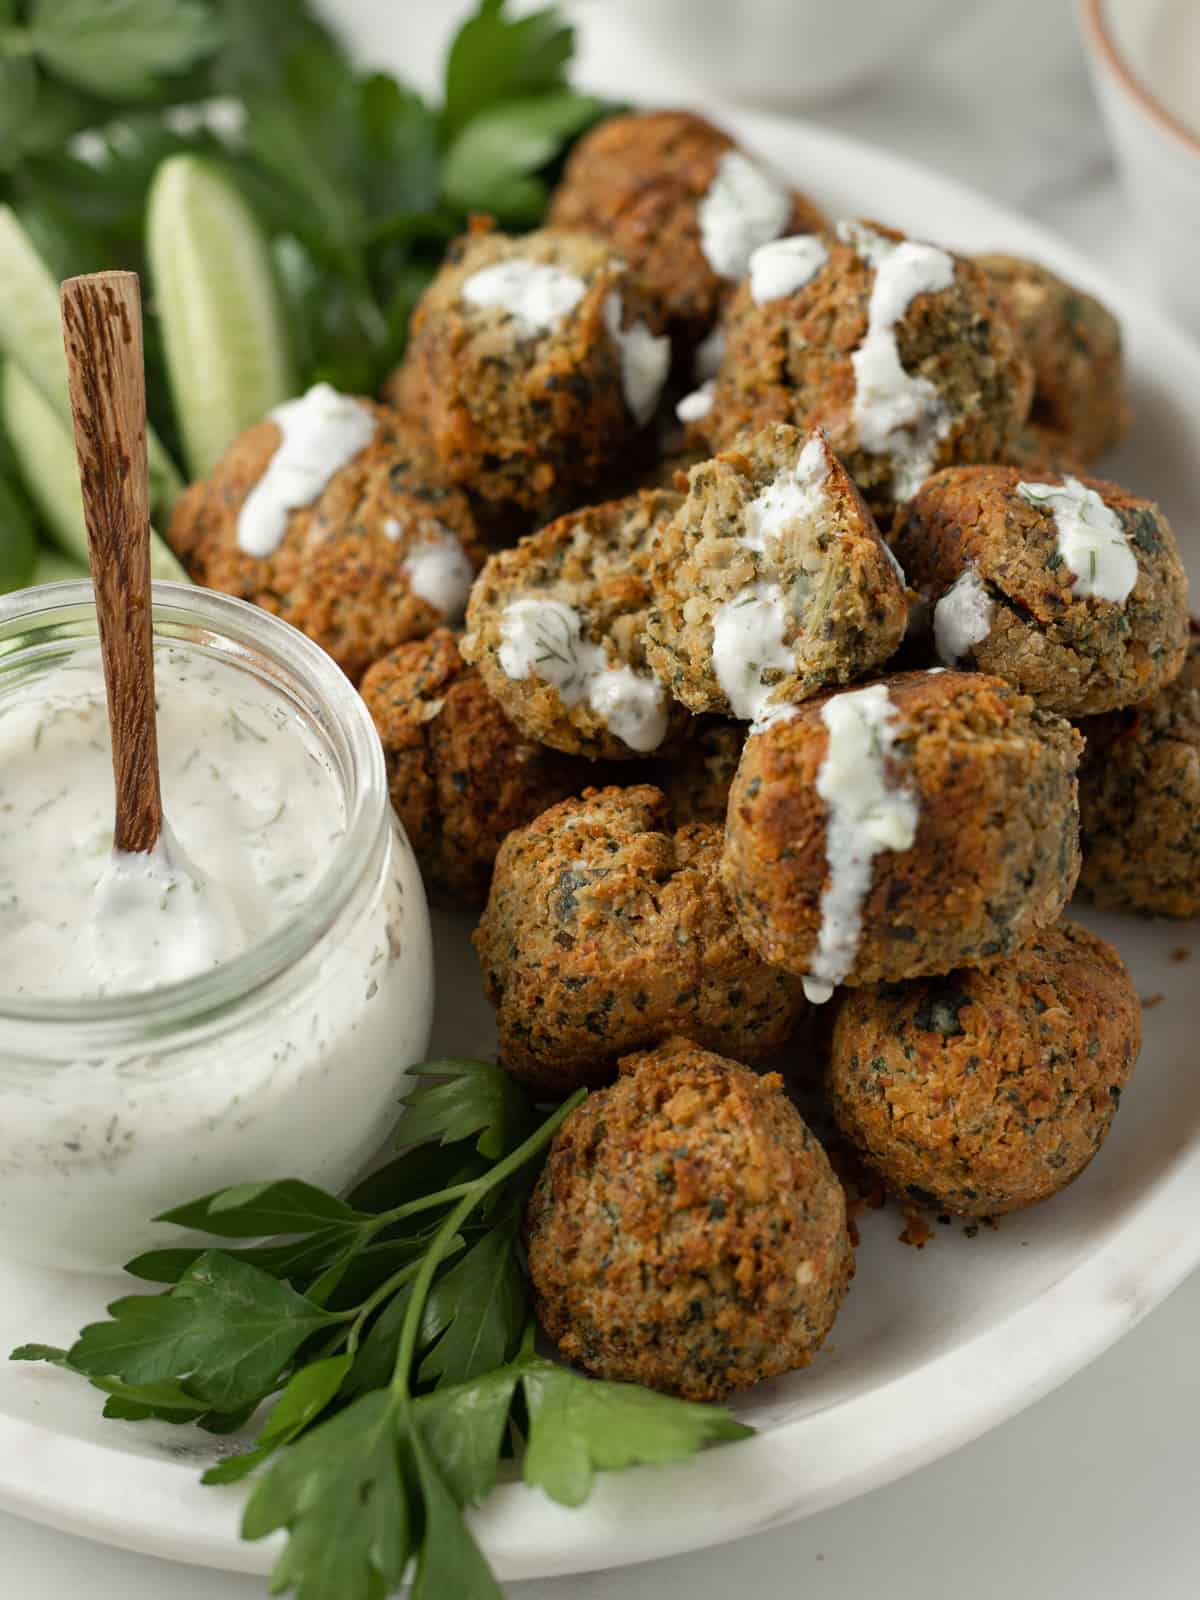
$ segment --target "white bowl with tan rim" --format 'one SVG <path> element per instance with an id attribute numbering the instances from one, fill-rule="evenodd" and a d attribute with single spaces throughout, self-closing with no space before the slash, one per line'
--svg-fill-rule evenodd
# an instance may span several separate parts
<path id="1" fill-rule="evenodd" d="M 1092 77 L 1128 193 L 1147 243 L 1153 284 L 1179 318 L 1200 332 L 1200 0 L 1078 0 L 1078 16 Z"/>

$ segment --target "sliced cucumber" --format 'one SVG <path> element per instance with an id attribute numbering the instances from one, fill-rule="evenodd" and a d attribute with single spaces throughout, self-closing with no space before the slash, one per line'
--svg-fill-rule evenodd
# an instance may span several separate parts
<path id="1" fill-rule="evenodd" d="M 67 556 L 87 567 L 88 560 L 87 540 L 72 433 L 40 389 L 29 380 L 23 368 L 11 360 L 0 363 L 0 412 L 25 488 L 48 534 Z M 151 535 L 151 567 L 153 577 L 189 581 L 177 558 L 157 535 Z"/>
<path id="2" fill-rule="evenodd" d="M 15 363 L 68 430 L 71 424 L 57 285 L 18 218 L 8 206 L 0 206 L 0 353 Z M 152 510 L 165 522 L 183 487 L 181 476 L 157 437 L 148 429 L 147 448 Z"/>
<path id="3" fill-rule="evenodd" d="M 149 195 L 146 230 L 147 251 L 175 412 L 189 472 L 195 477 L 209 473 L 233 438 L 295 392 L 296 380 L 285 314 L 266 234 L 233 182 L 213 163 L 191 154 L 169 157 L 157 170 Z"/>

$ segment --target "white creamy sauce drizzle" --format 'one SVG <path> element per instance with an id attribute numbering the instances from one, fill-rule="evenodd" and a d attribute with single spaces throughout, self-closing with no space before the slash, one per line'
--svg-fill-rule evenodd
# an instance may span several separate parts
<path id="1" fill-rule="evenodd" d="M 809 282 L 828 261 L 828 251 L 817 235 L 798 235 L 772 241 L 756 249 L 749 258 L 750 293 L 756 304 L 763 304 L 792 295 Z"/>
<path id="2" fill-rule="evenodd" d="M 720 159 L 713 179 L 697 210 L 702 252 L 715 273 L 727 278 L 738 279 L 746 274 L 753 250 L 779 236 L 793 209 L 788 191 L 754 163 L 736 150 L 727 150 Z"/>
<path id="3" fill-rule="evenodd" d="M 1117 515 L 1094 490 L 1068 474 L 1061 484 L 1019 482 L 1016 493 L 1031 504 L 1052 510 L 1057 532 L 1057 550 L 1074 578 L 1073 593 L 1080 597 L 1092 597 L 1123 605 L 1138 582 L 1138 563 Z"/>
<path id="4" fill-rule="evenodd" d="M 748 586 L 714 613 L 711 658 L 716 677 L 736 718 L 757 720 L 772 692 L 772 686 L 763 680 L 769 673 L 793 671 L 795 664 L 793 651 L 783 643 L 790 620 L 782 589 L 778 583 L 761 581 Z"/>
<path id="5" fill-rule="evenodd" d="M 975 568 L 966 568 L 938 600 L 933 611 L 933 627 L 935 647 L 940 660 L 952 666 L 989 635 L 993 619 L 994 605 Z"/>
<path id="6" fill-rule="evenodd" d="M 377 424 L 374 414 L 357 400 L 339 393 L 326 383 L 318 383 L 301 396 L 274 409 L 269 416 L 279 429 L 282 437 L 264 473 L 243 502 L 237 521 L 237 545 L 246 553 L 259 559 L 272 555 L 285 535 L 289 512 L 311 503 L 338 472 L 374 439 Z"/>
<path id="7" fill-rule="evenodd" d="M 161 645 L 156 650 L 159 746 L 164 807 L 173 824 L 152 855 L 112 854 L 113 794 L 108 718 L 99 655 L 89 652 L 35 680 L 17 696 L 7 697 L 0 718 L 0 993 L 30 997 L 83 997 L 141 992 L 201 972 L 231 959 L 279 925 L 310 892 L 345 821 L 340 792 L 325 755 L 292 711 L 236 668 Z"/>
<path id="8" fill-rule="evenodd" d="M 805 443 L 794 468 L 782 470 L 745 508 L 745 532 L 740 542 L 753 551 L 766 553 L 769 541 L 781 538 L 797 521 L 807 526 L 820 521 L 829 514 L 830 503 L 825 488 L 829 470 L 827 448 L 819 434 L 813 433 Z"/>
<path id="9" fill-rule="evenodd" d="M 885 684 L 878 684 L 832 697 L 821 710 L 828 733 L 828 746 L 817 775 L 816 789 L 828 809 L 825 846 L 830 875 L 821 900 L 822 922 L 809 973 L 802 982 L 809 1001 L 824 1003 L 854 966 L 861 934 L 863 905 L 871 887 L 874 857 L 883 850 L 902 851 L 912 848 L 919 816 L 918 800 L 910 788 L 890 784 L 886 761 L 896 742 L 898 715 Z"/>
<path id="10" fill-rule="evenodd" d="M 717 377 L 724 359 L 726 344 L 726 335 L 723 326 L 717 324 L 696 348 L 693 360 L 693 372 L 695 378 L 699 384 Z"/>
<path id="11" fill-rule="evenodd" d="M 688 424 L 702 420 L 711 410 L 714 399 L 716 384 L 715 379 L 707 379 L 700 387 L 681 398 L 676 405 L 675 412 L 677 418 L 681 423 Z"/>
<path id="12" fill-rule="evenodd" d="M 948 433 L 952 420 L 935 385 L 926 378 L 909 374 L 901 363 L 895 328 L 916 295 L 944 291 L 954 280 L 954 261 L 948 253 L 932 246 L 909 240 L 896 243 L 855 222 L 839 223 L 837 233 L 874 271 L 866 334 L 851 358 L 856 380 L 854 416 L 860 446 L 873 454 L 888 454 L 892 462 L 893 491 L 898 498 L 908 498 L 934 469 L 938 443 Z"/>
<path id="13" fill-rule="evenodd" d="M 803 611 L 805 595 L 795 589 L 789 598 L 780 583 L 766 575 L 743 589 L 714 613 L 711 652 L 712 668 L 735 716 L 761 725 L 775 686 L 767 678 L 795 670 L 794 650 L 783 642 L 796 616 Z M 787 537 L 790 528 L 812 529 L 829 515 L 830 503 L 825 486 L 829 470 L 827 447 L 819 434 L 813 434 L 806 442 L 794 467 L 782 471 L 744 507 L 744 531 L 738 542 L 758 555 L 770 556 L 770 546 Z M 769 559 L 762 570 L 767 573 L 774 569 Z"/>
<path id="14" fill-rule="evenodd" d="M 461 543 L 449 530 L 439 528 L 438 537 L 413 545 L 401 567 L 411 592 L 439 611 L 447 620 L 458 621 L 465 612 L 475 574 Z M 391 539 L 399 539 L 403 532 L 400 522 L 389 517 L 384 523 L 384 534 Z"/>
<path id="15" fill-rule="evenodd" d="M 503 614 L 498 658 L 505 675 L 517 681 L 535 675 L 554 687 L 567 707 L 585 703 L 624 744 L 643 754 L 660 746 L 668 728 L 668 702 L 663 686 L 653 675 L 638 673 L 626 665 L 610 667 L 604 647 L 583 639 L 580 615 L 571 607 L 555 599 L 525 598 L 510 603 Z"/>
<path id="16" fill-rule="evenodd" d="M 654 335 L 643 320 L 637 320 L 627 329 L 622 327 L 623 309 L 620 296 L 614 292 L 605 297 L 602 310 L 605 326 L 618 348 L 621 366 L 622 390 L 626 405 L 637 424 L 642 427 L 654 415 L 670 366 L 671 352 L 669 338 Z"/>
<path id="17" fill-rule="evenodd" d="M 587 285 L 580 276 L 553 265 L 518 258 L 496 263 L 473 274 L 463 283 L 461 299 L 481 309 L 498 308 L 508 313 L 515 321 L 521 334 L 527 337 L 553 331 L 584 297 Z"/>

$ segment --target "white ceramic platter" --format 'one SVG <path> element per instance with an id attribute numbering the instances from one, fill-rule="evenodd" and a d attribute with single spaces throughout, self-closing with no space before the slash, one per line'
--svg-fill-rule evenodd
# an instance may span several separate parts
<path id="1" fill-rule="evenodd" d="M 1200 976 L 1200 946 L 1191 967 L 1172 961 L 1172 952 L 1195 939 L 1196 927 L 1088 917 L 1123 950 L 1143 996 L 1163 996 L 1146 1012 L 1144 1052 L 1106 1149 L 1079 1182 L 1053 1203 L 968 1238 L 960 1225 L 941 1229 L 920 1254 L 897 1241 L 901 1221 L 893 1210 L 865 1216 L 856 1280 L 830 1342 L 813 1369 L 763 1387 L 740 1408 L 757 1436 L 677 1468 L 602 1476 L 587 1507 L 570 1512 L 516 1483 L 500 1488 L 476 1519 L 484 1545 L 502 1578 L 536 1577 L 636 1562 L 716 1543 L 800 1517 L 863 1493 L 965 1443 L 1045 1394 L 1126 1332 L 1200 1261 L 1200 1096 L 1192 992 Z M 968 190 L 888 155 L 802 124 L 741 116 L 725 120 L 834 214 L 861 213 L 964 250 L 1000 249 L 1035 256 L 1100 294 L 1118 311 L 1126 329 L 1137 421 L 1130 441 L 1105 469 L 1117 480 L 1164 503 L 1200 583 L 1200 348 L 1049 235 Z M 50 1369 L 0 1363 L 0 1505 L 63 1529 L 165 1557 L 247 1571 L 266 1571 L 275 1549 L 238 1541 L 239 1492 L 201 1488 L 197 1478 L 215 1442 L 191 1431 L 103 1422 L 94 1390 Z M 0 1350 L 31 1339 L 63 1344 L 113 1296 L 114 1285 L 0 1265 Z M 438 1052 L 487 1050 L 493 1034 L 462 920 L 439 927 Z"/>

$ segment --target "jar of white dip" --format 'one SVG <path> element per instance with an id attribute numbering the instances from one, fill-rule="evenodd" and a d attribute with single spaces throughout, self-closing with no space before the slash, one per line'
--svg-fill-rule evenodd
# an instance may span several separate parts
<path id="1" fill-rule="evenodd" d="M 150 1220 L 172 1206 L 226 1185 L 295 1176 L 336 1191 L 348 1184 L 384 1141 L 398 1116 L 407 1068 L 424 1055 L 432 1021 L 432 950 L 427 908 L 416 863 L 389 805 L 382 752 L 364 703 L 329 657 L 289 625 L 243 602 L 178 584 L 154 584 L 154 622 L 160 762 L 170 861 L 153 888 L 110 872 L 113 789 L 92 586 L 70 582 L 22 592 L 0 600 L 0 1252 L 71 1270 L 111 1270 L 143 1249 L 184 1240 L 179 1230 Z"/>

